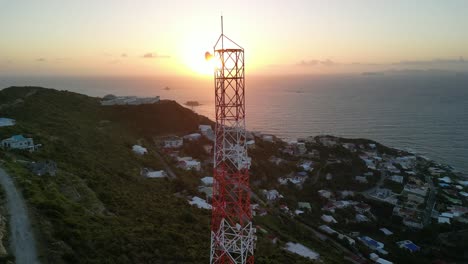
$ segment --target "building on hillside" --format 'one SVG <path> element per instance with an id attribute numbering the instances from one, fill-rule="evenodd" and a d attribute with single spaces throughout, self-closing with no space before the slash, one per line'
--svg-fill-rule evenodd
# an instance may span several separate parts
<path id="1" fill-rule="evenodd" d="M 213 141 L 214 141 L 214 136 L 215 138 L 214 132 L 211 126 L 212 125 L 199 125 L 199 127 L 200 133 L 210 140 Z"/>
<path id="2" fill-rule="evenodd" d="M 375 240 L 367 236 L 362 236 L 364 237 L 358 237 L 359 240 L 368 247 L 373 250 L 377 250 L 382 249 L 384 248 L 384 244 L 381 242 Z"/>
<path id="3" fill-rule="evenodd" d="M 106 95 L 101 102 L 101 105 L 105 106 L 116 105 L 135 105 L 150 104 L 157 103 L 161 100 L 159 96 L 153 97 L 144 97 L 144 98 L 133 96 L 120 96 L 118 97 L 110 95 Z"/>
<path id="4" fill-rule="evenodd" d="M 313 168 L 314 164 L 313 161 L 307 160 L 301 162 L 297 165 L 300 167 L 305 171 L 311 171 L 315 168 Z"/>
<path id="5" fill-rule="evenodd" d="M 416 252 L 420 250 L 420 247 L 413 243 L 412 241 L 408 240 L 403 240 L 405 241 L 401 241 L 397 242 L 397 245 L 401 248 L 405 249 L 412 253 Z"/>
<path id="6" fill-rule="evenodd" d="M 6 118 L 0 118 L 0 127 L 13 126 L 17 123 L 16 122 L 14 119 Z"/>
<path id="7" fill-rule="evenodd" d="M 298 208 L 300 209 L 309 210 L 309 212 L 312 208 L 311 209 L 311 204 L 308 202 L 298 202 Z"/>
<path id="8" fill-rule="evenodd" d="M 193 133 L 188 135 L 187 135 L 183 137 L 185 140 L 192 141 L 199 140 L 201 138 L 201 134 L 199 133 Z"/>
<path id="9" fill-rule="evenodd" d="M 145 177 L 150 178 L 162 178 L 167 177 L 167 173 L 163 170 L 158 170 L 160 171 L 148 171 L 145 176 Z"/>
<path id="10" fill-rule="evenodd" d="M 319 190 L 318 192 L 321 197 L 328 199 L 330 199 L 333 194 L 331 194 L 333 193 L 327 190 Z"/>
<path id="11" fill-rule="evenodd" d="M 282 198 L 282 194 L 281 196 L 278 191 L 274 189 L 270 190 L 264 190 L 263 192 L 268 201 L 273 201 L 277 199 Z"/>
<path id="12" fill-rule="evenodd" d="M 355 181 L 356 181 L 360 183 L 368 183 L 366 176 L 355 176 Z"/>
<path id="13" fill-rule="evenodd" d="M 387 236 L 392 235 L 393 235 L 393 232 L 392 232 L 386 228 L 380 228 L 379 230 Z"/>
<path id="14" fill-rule="evenodd" d="M 318 228 L 328 234 L 333 235 L 331 234 L 339 233 L 327 225 L 322 225 Z"/>
<path id="15" fill-rule="evenodd" d="M 22 135 L 15 135 L 9 138 L 8 138 L 1 141 L 1 146 L 6 149 L 17 149 L 33 151 L 38 149 L 41 145 L 39 144 L 35 145 L 33 139 L 31 138 L 26 138 Z"/>
<path id="16" fill-rule="evenodd" d="M 207 177 L 209 176 L 203 178 L 202 177 L 201 182 L 204 184 L 202 185 L 209 186 L 213 185 L 213 177 Z"/>
<path id="17" fill-rule="evenodd" d="M 388 178 L 392 181 L 396 182 L 397 183 L 401 183 L 399 184 L 403 183 L 404 177 L 399 175 L 393 175 Z"/>
<path id="18" fill-rule="evenodd" d="M 183 139 L 179 137 L 175 136 L 171 136 L 163 140 L 163 147 L 166 148 L 179 148 L 183 146 Z"/>
<path id="19" fill-rule="evenodd" d="M 324 222 L 329 223 L 335 224 L 338 223 L 336 219 L 333 216 L 329 215 L 325 215 L 325 214 L 321 216 L 321 218 Z"/>
<path id="20" fill-rule="evenodd" d="M 178 166 L 183 169 L 186 170 L 191 170 L 200 171 L 201 169 L 201 165 L 200 161 L 196 160 L 191 157 L 183 157 L 178 159 Z"/>
<path id="21" fill-rule="evenodd" d="M 139 155 L 143 155 L 148 153 L 147 149 L 139 145 L 133 145 L 132 150 L 135 153 Z"/>

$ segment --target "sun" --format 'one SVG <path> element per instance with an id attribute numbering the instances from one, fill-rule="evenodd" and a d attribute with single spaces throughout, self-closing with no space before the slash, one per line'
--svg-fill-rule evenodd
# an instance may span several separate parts
<path id="1" fill-rule="evenodd" d="M 187 67 L 193 72 L 200 75 L 209 76 L 213 75 L 214 69 L 214 59 L 208 60 L 205 59 L 205 55 L 206 49 L 205 51 L 199 50 L 195 50 L 192 52 L 188 52 L 184 57 L 184 62 Z"/>
<path id="2" fill-rule="evenodd" d="M 182 39 L 179 43 L 179 51 L 180 61 L 185 71 L 195 75 L 208 77 L 209 76 L 213 76 L 214 72 L 214 60 L 205 60 L 205 54 L 208 50 L 212 53 L 213 42 L 216 40 L 216 36 L 214 36 L 208 32 L 200 32 L 200 30 L 193 30 L 183 36 Z"/>

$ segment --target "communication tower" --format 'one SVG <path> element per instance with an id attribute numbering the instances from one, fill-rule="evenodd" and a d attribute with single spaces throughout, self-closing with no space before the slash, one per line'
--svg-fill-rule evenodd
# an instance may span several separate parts
<path id="1" fill-rule="evenodd" d="M 225 35 L 223 31 L 223 20 L 221 16 L 221 34 L 214 47 L 213 55 L 207 53 L 206 57 L 213 57 L 216 64 L 214 74 L 215 98 L 215 114 L 216 118 L 214 152 L 214 177 L 212 205 L 211 236 L 211 242 L 210 263 L 222 264 L 229 263 L 243 263 L 254 264 L 255 230 L 252 224 L 252 216 L 250 204 L 249 170 L 251 161 L 247 154 L 245 119 L 245 80 L 244 49 Z"/>

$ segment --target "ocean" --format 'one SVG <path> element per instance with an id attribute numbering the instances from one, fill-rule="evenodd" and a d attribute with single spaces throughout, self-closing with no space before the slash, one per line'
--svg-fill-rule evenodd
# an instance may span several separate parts
<path id="1" fill-rule="evenodd" d="M 286 140 L 325 134 L 354 138 L 368 138 L 393 147 L 412 151 L 441 163 L 447 164 L 464 173 L 468 174 L 468 75 L 416 73 L 409 74 L 334 76 L 247 77 L 246 82 L 246 122 L 248 130 L 274 134 Z M 13 85 L 33 85 L 72 91 L 94 96 L 102 96 L 110 93 L 118 95 L 159 96 L 163 99 L 175 100 L 182 104 L 188 101 L 198 101 L 201 105 L 192 110 L 214 119 L 214 97 L 213 80 L 209 78 L 200 78 L 112 77 L 0 77 L 0 89 Z"/>

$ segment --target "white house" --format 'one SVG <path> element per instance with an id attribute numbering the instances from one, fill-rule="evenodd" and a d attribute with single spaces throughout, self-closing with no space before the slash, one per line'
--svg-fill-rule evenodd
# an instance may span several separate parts
<path id="1" fill-rule="evenodd" d="M 198 171 L 201 169 L 201 165 L 200 161 L 192 159 L 191 157 L 182 157 L 184 158 L 179 158 L 179 162 L 178 164 L 180 168 L 187 170 L 193 170 L 191 169 Z"/>
<path id="2" fill-rule="evenodd" d="M 368 183 L 366 176 L 355 176 L 355 181 L 356 181 L 360 183 Z"/>
<path id="3" fill-rule="evenodd" d="M 277 190 L 273 189 L 274 190 L 270 190 L 268 191 L 264 190 L 264 193 L 267 199 L 271 201 L 276 200 L 276 199 L 281 198 L 281 196 Z"/>
<path id="4" fill-rule="evenodd" d="M 158 170 L 160 171 L 147 171 L 144 176 L 148 178 L 162 178 L 167 177 L 167 173 L 163 170 Z"/>
<path id="5" fill-rule="evenodd" d="M 0 118 L 0 127 L 8 126 L 12 126 L 15 125 L 16 121 L 14 119 L 6 118 Z"/>
<path id="6" fill-rule="evenodd" d="M 193 133 L 188 135 L 187 135 L 183 137 L 185 139 L 191 141 L 197 140 L 201 138 L 201 134 L 199 133 Z"/>
<path id="7" fill-rule="evenodd" d="M 312 161 L 308 160 L 304 161 L 303 161 L 298 164 L 299 168 L 300 167 L 305 171 L 312 171 L 313 169 L 314 163 Z"/>
<path id="8" fill-rule="evenodd" d="M 3 148 L 10 149 L 19 149 L 33 151 L 37 149 L 40 145 L 40 144 L 36 145 L 35 146 L 32 138 L 26 138 L 22 135 L 15 135 L 11 137 L 1 141 L 1 145 Z"/>
<path id="9" fill-rule="evenodd" d="M 135 145 L 132 147 L 132 151 L 137 154 L 142 155 L 146 154 L 147 153 L 148 153 L 147 149 L 139 145 Z"/>
<path id="10" fill-rule="evenodd" d="M 398 183 L 403 183 L 404 177 L 399 175 L 392 175 L 391 177 L 390 175 L 390 180 L 391 180 Z"/>
<path id="11" fill-rule="evenodd" d="M 325 215 L 325 214 L 321 216 L 321 218 L 324 222 L 329 223 L 334 223 L 334 224 L 338 223 L 336 219 L 333 216 L 329 215 Z"/>
<path id="12" fill-rule="evenodd" d="M 163 143 L 164 148 L 179 148 L 183 146 L 183 139 L 179 137 L 175 136 L 171 137 L 169 137 L 164 140 Z"/>
<path id="13" fill-rule="evenodd" d="M 205 177 L 201 179 L 201 182 L 204 184 L 202 185 L 209 186 L 213 185 L 213 177 Z"/>

